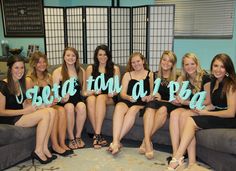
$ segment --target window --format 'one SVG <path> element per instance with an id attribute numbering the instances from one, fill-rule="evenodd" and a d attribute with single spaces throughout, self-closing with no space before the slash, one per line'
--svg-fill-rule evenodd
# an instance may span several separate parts
<path id="1" fill-rule="evenodd" d="M 175 38 L 232 38 L 233 34 L 234 12 L 235 4 L 234 0 L 223 0 L 225 1 L 219 0 L 197 0 L 199 1 L 193 0 L 156 0 L 156 4 L 175 4 Z"/>

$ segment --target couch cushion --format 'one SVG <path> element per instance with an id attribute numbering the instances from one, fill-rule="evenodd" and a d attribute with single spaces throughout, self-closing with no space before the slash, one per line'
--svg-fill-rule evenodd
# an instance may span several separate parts
<path id="1" fill-rule="evenodd" d="M 26 128 L 14 126 L 15 125 L 0 124 L 0 146 L 13 143 L 28 138 L 32 136 L 35 136 L 35 128 Z"/>
<path id="2" fill-rule="evenodd" d="M 204 129 L 206 130 L 202 130 L 198 131 L 196 138 L 197 138 L 197 144 L 210 149 L 218 151 L 227 153 L 236 154 L 236 129 Z"/>

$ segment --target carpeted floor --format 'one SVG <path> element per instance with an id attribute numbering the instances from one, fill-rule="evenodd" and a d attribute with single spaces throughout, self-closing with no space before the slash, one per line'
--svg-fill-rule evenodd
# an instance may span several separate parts
<path id="1" fill-rule="evenodd" d="M 124 141 L 122 142 L 124 146 L 121 150 L 121 152 L 115 156 L 111 155 L 110 153 L 106 151 L 107 147 L 99 150 L 92 148 L 91 139 L 87 137 L 84 138 L 87 147 L 90 147 L 73 151 L 76 153 L 67 157 L 58 156 L 58 158 L 52 162 L 46 165 L 41 165 L 37 160 L 33 166 L 31 160 L 26 161 L 8 169 L 7 171 L 68 171 L 141 171 L 145 170 L 154 171 L 161 171 L 166 170 L 166 159 L 170 154 L 170 149 L 167 147 L 154 145 L 154 159 L 152 160 L 147 160 L 144 155 L 140 155 L 138 152 L 138 147 L 140 144 L 140 142 L 134 141 Z M 205 168 L 208 168 L 208 166 L 204 165 Z M 107 138 L 109 141 L 110 139 L 108 136 Z"/>

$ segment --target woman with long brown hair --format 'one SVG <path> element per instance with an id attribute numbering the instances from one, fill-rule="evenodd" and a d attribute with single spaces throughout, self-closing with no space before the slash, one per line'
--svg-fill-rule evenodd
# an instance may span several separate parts
<path id="1" fill-rule="evenodd" d="M 85 91 L 85 73 L 84 69 L 80 66 L 79 59 L 78 51 L 74 48 L 72 47 L 68 47 L 64 49 L 63 56 L 63 62 L 62 66 L 56 69 L 53 73 L 53 83 L 59 84 L 61 86 L 60 90 L 62 90 L 62 87 L 63 83 L 71 78 L 75 78 L 74 87 L 76 91 L 76 92 L 73 96 L 69 96 L 69 94 L 62 98 L 61 102 L 58 104 L 64 106 L 67 116 L 67 129 L 69 140 L 69 147 L 72 149 L 84 148 L 85 144 L 81 138 L 81 135 L 86 118 L 86 105 L 85 105 L 83 96 Z M 76 132 L 74 136 L 74 133 L 74 127 L 76 127 Z M 75 116 L 76 113 L 76 118 Z"/>
<path id="2" fill-rule="evenodd" d="M 35 158 L 37 160 L 42 164 L 46 164 L 52 161 L 53 157 L 48 148 L 48 142 L 50 134 L 53 126 L 55 114 L 55 110 L 51 108 L 39 108 L 35 105 L 33 105 L 26 100 L 25 72 L 26 72 L 25 67 L 25 63 L 23 58 L 18 56 L 13 56 L 8 59 L 7 66 L 8 66 L 7 79 L 1 80 L 0 83 L 0 124 L 8 124 L 17 126 L 22 127 L 32 127 L 36 126 L 36 145 L 34 150 L 31 155 L 33 163 Z"/>

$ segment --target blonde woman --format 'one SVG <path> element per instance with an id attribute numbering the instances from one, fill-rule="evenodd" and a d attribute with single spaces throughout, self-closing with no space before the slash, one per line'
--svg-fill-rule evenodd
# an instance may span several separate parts
<path id="1" fill-rule="evenodd" d="M 153 79 L 153 73 L 148 70 L 147 65 L 145 58 L 142 54 L 138 52 L 134 52 L 130 57 L 127 66 L 127 71 L 124 75 L 122 81 L 122 87 L 120 95 L 122 99 L 117 104 L 114 111 L 113 118 L 113 141 L 108 149 L 113 155 L 117 154 L 119 151 L 121 146 L 120 143 L 121 139 L 125 136 L 132 127 L 135 121 L 136 114 L 142 109 L 143 109 L 147 102 L 152 101 Z M 136 101 L 132 95 L 132 91 L 136 83 L 141 82 L 139 81 L 143 81 L 144 92 L 147 91 L 147 93 L 143 98 L 139 97 Z"/>
<path id="2" fill-rule="evenodd" d="M 29 63 L 29 72 L 26 78 L 26 88 L 29 89 L 35 87 L 33 86 L 38 86 L 39 90 L 37 95 L 42 97 L 42 92 L 44 87 L 47 86 L 53 87 L 52 82 L 52 76 L 49 74 L 47 69 L 48 65 L 48 61 L 46 55 L 40 52 L 35 52 L 31 55 Z M 68 148 L 65 143 L 66 131 L 66 115 L 64 107 L 56 105 L 54 104 L 48 106 L 50 106 L 56 110 L 55 120 L 54 123 L 51 135 L 52 149 L 53 153 L 60 154 L 58 155 L 66 156 L 72 153 L 73 151 Z"/>
<path id="3" fill-rule="evenodd" d="M 62 66 L 56 69 L 53 73 L 53 84 L 57 83 L 58 84 L 62 87 L 63 83 L 67 80 L 71 78 L 75 78 L 74 88 L 76 89 L 76 93 L 72 96 L 68 94 L 64 97 L 62 99 L 59 104 L 59 105 L 64 106 L 67 116 L 67 129 L 69 140 L 69 148 L 74 149 L 82 148 L 86 145 L 85 144 L 81 138 L 81 135 L 86 118 L 86 105 L 85 105 L 83 96 L 85 92 L 85 73 L 84 69 L 80 66 L 79 59 L 78 51 L 74 48 L 72 47 L 68 47 L 64 49 L 63 56 L 63 62 Z M 61 92 L 63 88 L 60 88 L 59 92 Z M 76 127 L 76 132 L 75 130 L 74 132 L 74 127 Z M 76 118 L 75 116 L 76 113 Z M 75 136 L 74 133 L 75 132 Z"/>
<path id="4" fill-rule="evenodd" d="M 169 88 L 167 87 L 170 81 L 176 81 L 176 65 L 177 59 L 175 54 L 171 51 L 166 50 L 168 51 L 164 51 L 160 59 L 159 68 L 159 69 L 154 75 L 154 79 L 158 79 L 157 78 L 161 79 L 161 81 L 160 86 L 158 91 L 155 95 L 155 99 L 152 101 L 148 102 L 145 108 L 146 108 L 143 119 L 144 121 L 144 139 L 141 146 L 140 145 L 139 152 L 140 154 L 144 154 L 148 158 L 146 159 L 151 159 L 154 157 L 153 148 L 151 140 L 152 135 L 160 128 L 163 126 L 166 120 L 169 116 L 170 112 L 178 107 L 170 102 L 169 101 Z"/>
<path id="5" fill-rule="evenodd" d="M 191 110 L 188 107 L 191 99 L 195 93 L 202 91 L 204 91 L 209 92 L 210 88 L 210 78 L 208 74 L 202 69 L 201 68 L 200 63 L 197 56 L 193 53 L 187 53 L 183 56 L 182 61 L 182 72 L 180 77 L 179 77 L 177 81 L 181 84 L 185 81 L 189 81 L 189 85 L 188 87 L 192 92 L 192 93 L 189 98 L 190 99 L 184 100 L 177 96 L 175 101 L 173 102 L 177 105 L 182 105 L 182 107 L 178 108 L 171 112 L 170 117 L 170 122 L 169 127 L 173 152 L 173 156 L 174 156 L 179 146 L 180 138 L 182 134 L 185 122 L 188 117 L 188 116 L 192 116 L 196 114 Z M 190 164 L 195 162 L 195 148 L 192 147 L 194 147 L 196 142 L 194 138 L 188 149 L 189 159 Z M 208 92 L 206 96 L 204 103 L 206 105 L 210 103 L 210 97 Z"/>
<path id="6" fill-rule="evenodd" d="M 168 166 L 168 170 L 175 170 L 179 169 L 183 166 L 184 158 L 183 156 L 185 152 L 192 144 L 192 142 L 195 138 L 195 132 L 201 129 L 231 128 L 236 128 L 236 105 L 235 101 L 236 97 L 236 76 L 234 66 L 232 61 L 230 57 L 226 54 L 217 54 L 213 59 L 211 63 L 211 71 L 213 75 L 210 85 L 210 95 L 211 103 L 202 110 L 195 110 L 197 116 L 192 116 L 187 118 L 182 135 L 180 144 Z M 191 171 L 200 170 L 204 171 L 207 170 L 199 166 L 195 163 L 189 163 L 189 167 L 185 170 Z M 196 153 L 194 157 L 192 154 L 189 156 L 196 158 Z M 193 149 L 195 150 L 196 147 L 194 143 Z M 188 153 L 193 151 L 188 151 Z"/>

